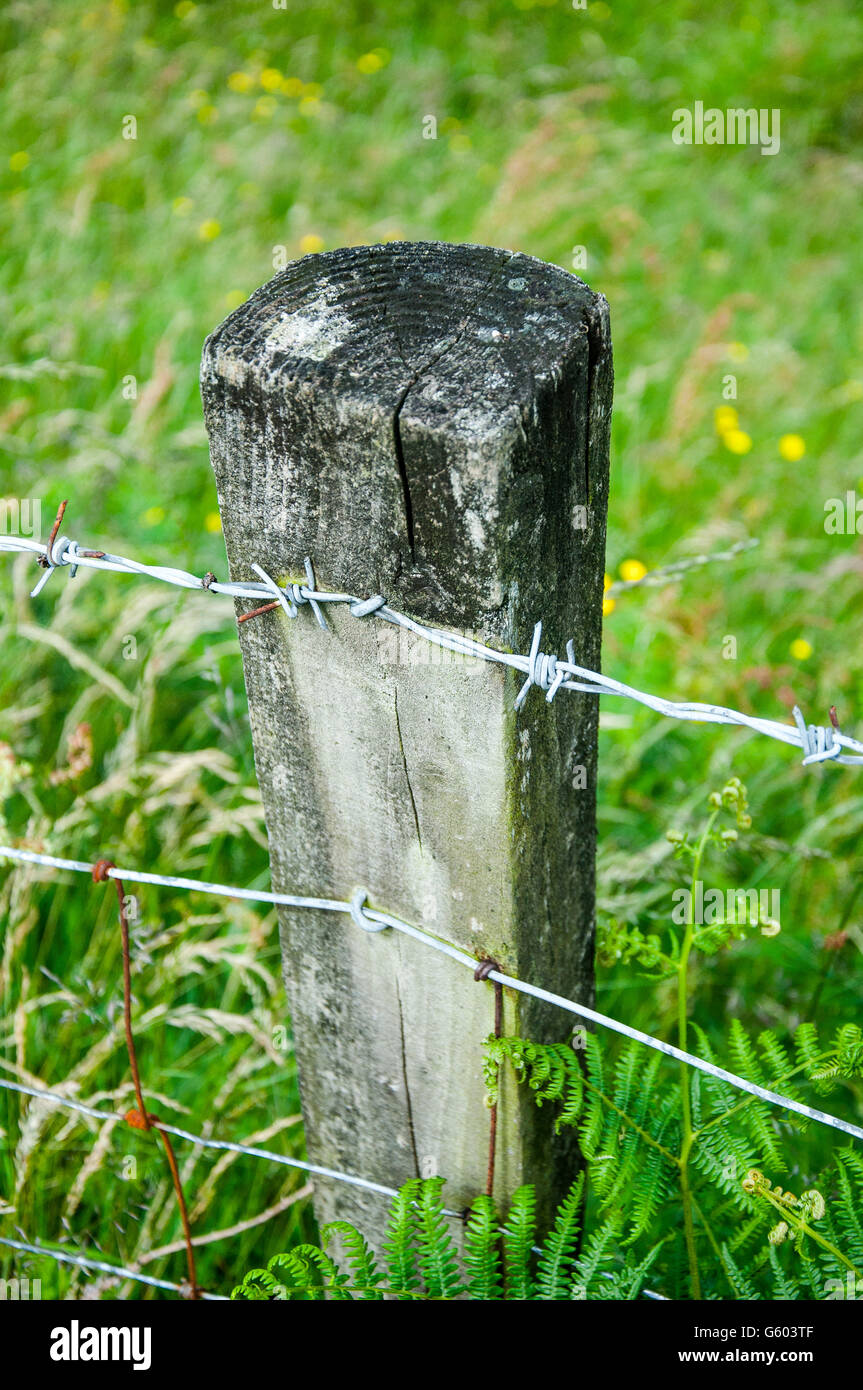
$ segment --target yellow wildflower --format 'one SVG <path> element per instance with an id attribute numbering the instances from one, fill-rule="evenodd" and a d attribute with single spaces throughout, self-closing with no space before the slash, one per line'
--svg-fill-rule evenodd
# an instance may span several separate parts
<path id="1" fill-rule="evenodd" d="M 388 63 L 390 55 L 387 50 L 379 48 L 358 57 L 356 64 L 357 68 L 363 75 L 370 75 L 379 71 Z"/>
<path id="2" fill-rule="evenodd" d="M 736 409 L 728 404 L 715 408 L 714 415 L 715 427 L 717 432 L 720 436 L 729 430 L 734 429 L 738 427 L 738 413 Z"/>
<path id="3" fill-rule="evenodd" d="M 784 434 L 779 441 L 779 451 L 782 458 L 790 462 L 795 462 L 802 458 L 806 451 L 805 441 L 799 434 Z"/>
<path id="4" fill-rule="evenodd" d="M 737 427 L 724 432 L 722 436 L 723 442 L 730 452 L 739 455 L 744 455 L 752 449 L 752 440 L 749 434 Z"/>

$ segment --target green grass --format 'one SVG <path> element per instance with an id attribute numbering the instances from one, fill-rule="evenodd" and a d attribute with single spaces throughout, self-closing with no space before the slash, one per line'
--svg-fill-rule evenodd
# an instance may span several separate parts
<path id="1" fill-rule="evenodd" d="M 587 247 L 585 278 L 611 301 L 617 380 L 607 569 L 633 557 L 650 567 L 753 535 L 761 544 L 731 565 L 695 570 L 676 585 L 621 594 L 606 624 L 604 669 L 645 689 L 781 717 L 795 698 L 817 723 L 834 703 L 849 730 L 863 728 L 862 538 L 824 534 L 823 503 L 863 484 L 863 385 L 860 13 L 850 0 L 823 3 L 601 4 L 464 3 L 457 6 L 247 3 L 33 4 L 6 9 L 3 192 L 2 494 L 41 499 L 45 534 L 60 498 L 71 498 L 66 533 L 144 559 L 225 573 L 196 381 L 203 337 L 273 271 L 274 255 L 401 237 L 491 242 L 571 266 L 574 246 Z M 27 771 L 5 800 L 5 834 L 64 853 L 249 884 L 269 881 L 230 604 L 121 577 L 60 575 L 31 603 L 32 563 L 4 558 L 0 736 Z M 632 721 L 601 733 L 600 906 L 649 924 L 652 890 L 667 875 L 665 830 L 696 819 L 706 791 L 733 772 L 746 782 L 760 840 L 728 862 L 728 879 L 782 889 L 783 934 L 740 943 L 702 967 L 698 1021 L 718 1038 L 729 1011 L 749 1025 L 793 1026 L 816 1003 L 825 1026 L 859 999 L 861 778 L 855 769 L 802 768 L 792 750 L 736 730 L 682 726 L 610 700 L 603 707 Z M 142 1072 L 165 1088 L 159 1112 L 232 1138 L 263 1131 L 299 1110 L 291 1055 L 272 1049 L 272 1028 L 284 1020 L 274 916 L 186 895 L 143 890 L 135 996 L 152 1021 L 140 1027 Z M 20 868 L 4 874 L 2 1066 L 110 1102 L 130 1094 L 118 1020 L 119 942 L 110 890 Z M 176 1218 L 148 1137 L 121 1131 L 101 1146 L 97 1129 L 6 1098 L 0 1175 L 1 1227 L 127 1259 L 178 1237 Z M 216 1231 L 268 1209 L 301 1184 L 285 1170 L 243 1160 L 222 1165 L 181 1152 L 189 1188 L 209 1198 L 195 1228 Z M 749 147 L 675 147 L 670 140 L 672 110 L 694 104 L 781 108 L 782 150 L 772 159 Z M 201 1282 L 220 1289 L 313 1227 L 307 1202 L 272 1221 L 199 1251 Z M 671 1029 L 672 998 L 621 971 L 602 980 L 598 1005 L 643 1027 Z M 749 453 L 731 453 L 713 426 L 729 372 Z M 52 782 L 78 724 L 91 725 L 93 763 L 68 781 Z M 81 1291 L 86 1279 L 43 1261 L 0 1260 L 42 1279 L 44 1292 Z M 788 432 L 805 437 L 804 459 L 786 462 L 777 443 Z M 823 949 L 849 907 L 853 935 L 839 952 Z M 171 1279 L 183 1276 L 179 1253 L 146 1267 Z M 267 1141 L 301 1153 L 299 1124 Z M 800 1146 L 802 1170 L 824 1154 L 820 1137 Z M 123 1185 L 123 1155 L 136 1156 L 141 1186 Z M 438 140 L 421 139 L 426 115 L 438 119 Z M 791 655 L 795 638 L 812 645 L 807 660 Z M 737 638 L 737 659 L 721 656 L 727 635 Z M 131 114 L 138 139 L 121 138 Z"/>

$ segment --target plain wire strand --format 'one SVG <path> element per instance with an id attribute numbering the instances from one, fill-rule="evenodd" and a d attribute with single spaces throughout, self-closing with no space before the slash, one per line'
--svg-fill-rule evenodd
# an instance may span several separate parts
<path id="1" fill-rule="evenodd" d="M 775 1106 L 795 1112 L 809 1119 L 836 1129 L 858 1140 L 863 1140 L 863 1128 L 738 1076 L 706 1060 L 581 1004 L 496 970 L 490 970 L 486 978 L 516 991 L 526 994 L 621 1034 Z M 472 971 L 476 970 L 477 960 L 465 952 L 394 916 L 365 906 L 365 894 L 360 890 L 351 902 L 234 889 L 230 886 L 150 874 L 144 876 L 125 869 L 112 868 L 107 871 L 110 877 L 184 887 L 228 897 L 254 898 L 296 907 L 317 907 L 350 915 L 354 922 L 366 930 L 377 931 L 389 927 L 449 957 Z M 0 857 L 92 874 L 93 866 L 83 861 L 70 860 L 0 845 Z"/>
<path id="2" fill-rule="evenodd" d="M 177 1136 L 204 1147 L 232 1151 L 273 1161 L 389 1196 L 398 1196 L 396 1189 L 348 1174 L 310 1164 L 304 1161 L 286 1157 L 261 1148 L 223 1141 L 209 1140 L 157 1121 L 158 1126 Z M 55 1092 L 30 1086 L 0 1078 L 0 1087 L 39 1099 L 43 1099 L 101 1120 L 120 1123 L 125 1118 L 121 1115 L 104 1112 Z M 136 1278 L 162 1288 L 182 1291 L 181 1286 L 123 1270 L 117 1270 L 131 1278 Z M 1 1240 L 6 1244 L 63 1259 L 53 1251 L 36 1246 L 29 1246 L 9 1240 Z M 642 1296 L 655 1301 L 667 1301 L 666 1295 L 645 1288 Z M 462 1221 L 465 1213 L 443 1208 L 441 1214 Z M 204 1299 L 221 1299 L 225 1296 L 202 1293 Z M 98 1268 L 114 1271 L 115 1267 L 96 1264 Z M 542 1254 L 540 1247 L 532 1247 L 535 1254 Z M 80 1262 L 68 1257 L 64 1257 L 73 1263 Z M 611 1273 L 603 1276 L 611 1279 Z"/>
<path id="3" fill-rule="evenodd" d="M 474 639 L 421 624 L 390 608 L 380 594 L 365 600 L 349 594 L 318 591 L 313 585 L 291 584 L 282 589 L 257 565 L 252 566 L 263 578 L 261 582 L 207 582 L 186 571 L 167 566 L 149 565 L 105 552 L 86 551 L 66 536 L 57 537 L 50 548 L 40 541 L 18 536 L 0 537 L 0 551 L 31 553 L 48 559 L 47 570 L 32 593 L 38 593 L 55 569 L 71 565 L 73 577 L 78 566 L 124 573 L 138 574 L 186 589 L 204 589 L 236 597 L 277 600 L 290 617 L 297 617 L 298 605 L 310 603 L 321 626 L 326 627 L 321 604 L 343 604 L 359 619 L 370 615 L 411 632 L 440 647 L 462 655 L 512 667 L 527 676 L 515 703 L 518 708 L 533 684 L 544 690 L 549 703 L 561 688 L 596 695 L 613 695 L 631 699 L 669 718 L 693 722 L 740 725 L 803 750 L 805 763 L 831 761 L 849 765 L 863 765 L 863 743 L 830 726 L 807 725 L 798 708 L 794 709 L 795 726 L 706 703 L 667 701 L 575 664 L 570 643 L 567 662 L 538 651 L 542 624 L 537 622 L 529 656 L 501 652 Z M 314 577 L 311 561 L 307 561 L 307 576 Z"/>
<path id="4" fill-rule="evenodd" d="M 398 1196 L 396 1189 L 356 1176 L 316 1165 L 304 1160 L 278 1154 L 269 1150 L 240 1143 L 206 1138 L 158 1120 L 154 1126 L 203 1148 L 229 1151 L 265 1159 L 315 1175 L 335 1180 L 386 1196 Z M 104 1122 L 120 1123 L 124 1121 L 124 1115 L 99 1110 L 54 1091 L 37 1088 L 0 1078 L 0 1088 L 52 1102 Z M 446 1211 L 446 1215 L 460 1218 L 461 1213 Z"/>
<path id="5" fill-rule="evenodd" d="M 67 1253 L 41 1246 L 14 1240 L 0 1235 L 0 1244 L 24 1252 L 47 1256 L 59 1262 L 96 1270 L 121 1278 L 132 1280 L 165 1290 L 182 1293 L 185 1291 L 183 1286 L 151 1276 L 146 1275 L 81 1253 Z M 203 1301 L 230 1301 L 227 1296 L 210 1293 L 200 1290 L 199 1295 Z"/>

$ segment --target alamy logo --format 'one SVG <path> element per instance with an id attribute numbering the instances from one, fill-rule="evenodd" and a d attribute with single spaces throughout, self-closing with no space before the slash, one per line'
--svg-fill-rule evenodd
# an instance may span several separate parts
<path id="1" fill-rule="evenodd" d="M 73 1319 L 69 1327 L 55 1327 L 51 1333 L 50 1358 L 55 1361 L 132 1361 L 134 1370 L 148 1370 L 151 1365 L 151 1328 L 104 1327 L 80 1326 L 78 1320 Z"/>
<path id="2" fill-rule="evenodd" d="M 780 147 L 780 109 L 727 109 L 709 108 L 705 110 L 703 102 L 695 101 L 693 109 L 679 108 L 672 112 L 672 139 L 675 144 L 729 144 L 760 144 L 763 157 L 778 154 Z"/>
<path id="3" fill-rule="evenodd" d="M 854 1272 L 848 1271 L 844 1282 L 838 1278 L 827 1279 L 824 1286 L 826 1291 L 823 1297 L 827 1300 L 863 1301 L 863 1280 L 856 1278 Z"/>
<path id="4" fill-rule="evenodd" d="M 28 1278 L 21 1279 L 14 1278 L 10 1279 L 0 1279 L 0 1301 L 25 1301 L 41 1299 L 41 1280 L 37 1279 L 31 1282 Z"/>
<path id="5" fill-rule="evenodd" d="M 776 935 L 780 929 L 780 889 L 732 889 L 704 888 L 704 884 L 697 880 L 694 893 L 688 888 L 676 888 L 671 895 L 674 905 L 671 915 L 672 922 L 681 926 L 689 922 L 696 925 L 741 925 L 760 926 L 764 935 Z"/>
<path id="6" fill-rule="evenodd" d="M 41 533 L 41 499 L 5 497 L 0 499 L 0 533 L 7 535 L 16 535 L 35 537 Z"/>
<path id="7" fill-rule="evenodd" d="M 858 498 L 854 490 L 848 490 L 844 498 L 828 498 L 824 504 L 824 529 L 827 534 L 863 534 L 863 498 Z"/>

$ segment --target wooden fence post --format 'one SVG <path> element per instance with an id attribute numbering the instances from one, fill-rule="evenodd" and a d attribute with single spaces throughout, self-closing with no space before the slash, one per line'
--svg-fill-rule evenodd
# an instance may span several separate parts
<path id="1" fill-rule="evenodd" d="M 574 276 L 522 254 L 468 245 L 394 243 L 310 256 L 290 265 L 229 316 L 204 344 L 201 388 L 232 579 L 254 580 L 253 561 L 279 582 L 304 578 L 303 557 L 312 556 L 319 588 L 385 598 L 413 617 L 526 653 L 536 619 L 544 619 L 543 651 L 563 653 L 571 636 L 579 664 L 599 665 L 611 392 L 611 355 L 606 303 Z M 587 1003 L 592 1002 L 597 698 L 563 691 L 550 705 L 538 689 L 513 713 L 520 677 L 497 666 L 455 657 L 378 621 L 332 605 L 325 634 L 306 605 L 293 622 L 279 609 L 239 625 L 256 763 L 266 813 L 275 890 L 344 898 L 365 886 L 370 902 L 510 972 Z M 394 1187 L 414 1176 L 445 1175 L 445 1204 L 459 1211 L 485 1188 L 488 1127 L 481 1072 L 482 1041 L 493 1028 L 493 989 L 444 956 L 392 932 L 365 934 L 347 917 L 282 910 L 281 935 L 310 1158 Z M 499 1118 L 495 1194 L 502 1204 L 520 1182 L 535 1181 L 543 1220 L 578 1160 L 551 1132 L 551 1117 L 506 1085 Z M 388 1200 L 330 1181 L 315 1181 L 317 1217 L 353 1219 L 379 1249 Z M 568 1038 L 572 1020 L 546 1005 L 506 992 L 504 1031 L 546 1040 Z"/>

